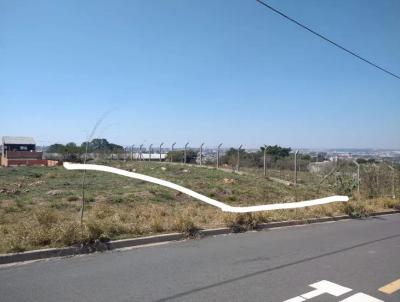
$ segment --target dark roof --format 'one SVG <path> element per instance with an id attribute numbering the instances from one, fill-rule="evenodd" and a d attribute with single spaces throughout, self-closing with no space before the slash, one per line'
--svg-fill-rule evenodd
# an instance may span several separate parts
<path id="1" fill-rule="evenodd" d="M 2 142 L 4 146 L 6 144 L 25 145 L 34 145 L 36 144 L 33 138 L 31 137 L 17 137 L 9 136 L 5 136 L 2 138 Z"/>

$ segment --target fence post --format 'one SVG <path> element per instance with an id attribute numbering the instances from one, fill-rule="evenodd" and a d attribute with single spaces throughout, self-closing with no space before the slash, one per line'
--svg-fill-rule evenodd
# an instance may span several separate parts
<path id="1" fill-rule="evenodd" d="M 139 150 L 139 158 L 136 160 L 140 160 L 141 162 L 142 158 L 142 150 L 143 144 L 141 144 Z"/>
<path id="2" fill-rule="evenodd" d="M 339 156 L 335 155 L 335 175 L 334 173 L 335 177 L 335 190 L 338 191 L 338 157 Z"/>
<path id="3" fill-rule="evenodd" d="M 263 160 L 264 176 L 265 178 L 266 176 L 267 173 L 266 172 L 266 151 L 267 147 L 268 146 L 264 145 Z"/>
<path id="4" fill-rule="evenodd" d="M 149 163 L 151 160 L 152 146 L 154 144 L 150 144 L 149 149 Z"/>
<path id="5" fill-rule="evenodd" d="M 237 172 L 239 172 L 240 168 L 240 150 L 242 147 L 242 145 L 240 145 L 237 152 Z"/>
<path id="6" fill-rule="evenodd" d="M 360 194 L 360 165 L 355 159 L 353 162 L 357 167 L 357 193 Z"/>
<path id="7" fill-rule="evenodd" d="M 222 145 L 222 143 L 220 143 L 217 148 L 217 159 L 216 164 L 217 162 L 217 170 L 219 167 L 219 163 L 220 149 Z"/>
<path id="8" fill-rule="evenodd" d="M 135 145 L 133 144 L 131 147 L 131 162 L 133 159 L 133 150 Z"/>
<path id="9" fill-rule="evenodd" d="M 189 143 L 186 143 L 184 149 L 184 164 L 188 163 L 187 162 L 187 147 Z"/>
<path id="10" fill-rule="evenodd" d="M 380 192 L 381 190 L 380 191 L 379 178 L 379 174 L 380 172 L 379 165 L 378 165 L 374 163 L 372 165 L 374 170 L 372 171 L 376 172 L 375 185 L 376 183 L 376 194 L 378 198 L 380 196 Z"/>
<path id="11" fill-rule="evenodd" d="M 171 147 L 171 155 L 170 162 L 174 161 L 173 160 L 173 155 L 174 147 L 176 143 L 177 142 L 174 142 Z"/>
<path id="12" fill-rule="evenodd" d="M 202 152 L 204 143 L 203 142 L 200 146 L 200 167 L 202 164 Z"/>
<path id="13" fill-rule="evenodd" d="M 392 198 L 394 199 L 396 198 L 395 191 L 395 170 L 393 166 L 387 164 L 390 169 L 391 169 L 392 173 Z"/>
<path id="14" fill-rule="evenodd" d="M 298 172 L 301 172 L 301 157 L 298 161 Z"/>
<path id="15" fill-rule="evenodd" d="M 159 147 L 159 157 L 160 163 L 162 160 L 161 155 L 161 151 L 162 145 L 165 143 L 162 142 Z"/>
<path id="16" fill-rule="evenodd" d="M 296 187 L 297 183 L 297 155 L 299 151 L 300 150 L 296 150 L 294 154 L 294 184 Z"/>

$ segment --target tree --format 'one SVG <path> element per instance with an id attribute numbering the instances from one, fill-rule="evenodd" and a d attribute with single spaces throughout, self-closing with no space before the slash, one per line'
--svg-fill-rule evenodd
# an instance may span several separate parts
<path id="1" fill-rule="evenodd" d="M 63 155 L 63 159 L 65 160 L 72 161 L 78 161 L 80 156 L 79 155 L 83 153 L 83 149 L 72 142 L 70 142 L 65 145 L 61 144 L 54 144 L 52 145 L 47 149 L 47 153 L 58 153 Z"/>
<path id="2" fill-rule="evenodd" d="M 271 156 L 275 159 L 286 157 L 288 157 L 292 149 L 289 147 L 290 148 L 285 148 L 277 145 L 271 146 L 273 145 L 270 145 L 266 146 L 266 154 Z M 261 151 L 264 152 L 264 147 L 260 147 Z"/>
<path id="3" fill-rule="evenodd" d="M 69 142 L 71 143 L 67 143 L 65 146 L 66 153 L 75 154 L 80 154 L 84 152 L 84 149 L 81 147 L 77 146 L 74 142 Z"/>
<path id="4" fill-rule="evenodd" d="M 184 151 L 182 150 L 176 150 L 174 151 L 170 151 L 167 153 L 167 157 L 166 160 L 170 162 L 172 158 L 172 162 L 184 162 Z M 192 150 L 188 149 L 186 153 L 186 162 L 189 163 L 194 163 L 196 159 L 197 153 Z"/>
<path id="5" fill-rule="evenodd" d="M 51 145 L 47 148 L 46 152 L 49 153 L 59 153 L 64 154 L 66 151 L 66 147 L 62 144 L 57 144 L 59 143 Z"/>
<path id="6" fill-rule="evenodd" d="M 107 139 L 101 138 L 96 138 L 89 142 L 88 149 L 89 152 L 121 152 L 125 149 L 122 146 L 108 142 Z M 86 142 L 82 143 L 81 148 L 86 148 Z"/>
<path id="7" fill-rule="evenodd" d="M 258 167 L 262 166 L 262 155 L 260 151 L 256 152 L 249 153 L 244 149 L 240 149 L 239 153 L 240 155 L 240 166 L 247 167 Z M 223 164 L 227 164 L 233 167 L 235 167 L 237 163 L 238 149 L 232 148 L 231 148 L 224 154 L 226 155 L 222 156 L 220 162 Z"/>

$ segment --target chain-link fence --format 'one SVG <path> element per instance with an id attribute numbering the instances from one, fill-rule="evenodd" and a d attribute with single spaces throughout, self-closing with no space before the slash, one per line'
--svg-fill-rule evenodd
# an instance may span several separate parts
<path id="1" fill-rule="evenodd" d="M 196 147 L 190 146 L 188 142 L 183 146 L 177 146 L 173 143 L 171 147 L 163 147 L 165 144 L 151 144 L 147 147 L 142 145 L 132 145 L 118 152 L 100 152 L 87 154 L 89 160 L 155 161 L 196 165 L 211 167 L 233 172 L 250 174 L 256 177 L 265 177 L 271 180 L 290 186 L 309 186 L 338 194 L 355 195 L 371 198 L 380 197 L 400 197 L 400 165 L 395 163 L 378 159 L 369 159 L 340 158 L 334 155 L 329 157 L 302 153 L 290 152 L 290 149 L 281 148 L 284 152 L 280 154 L 267 154 L 266 149 L 252 150 L 246 150 L 242 147 L 234 148 L 221 148 L 222 144 L 215 147 L 207 147 L 203 144 Z M 45 158 L 52 159 L 79 161 L 83 158 L 83 154 L 55 154 L 46 153 Z"/>

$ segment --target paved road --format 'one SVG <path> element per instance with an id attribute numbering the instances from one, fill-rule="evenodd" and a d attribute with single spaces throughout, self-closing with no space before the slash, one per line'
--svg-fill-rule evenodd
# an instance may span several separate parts
<path id="1" fill-rule="evenodd" d="M 363 220 L 351 220 L 332 223 L 316 224 L 306 226 L 215 237 L 123 251 L 36 262 L 19 266 L 0 268 L 0 301 L 173 301 L 261 301 L 282 302 L 290 299 L 294 302 L 301 301 L 319 302 L 354 301 L 375 301 L 360 294 L 348 300 L 344 299 L 361 292 L 382 301 L 400 301 L 400 290 L 388 295 L 377 290 L 381 287 L 400 278 L 400 215 L 389 215 Z M 340 286 L 347 287 L 347 292 L 337 297 L 309 286 L 322 280 L 333 282 L 328 284 L 329 290 Z M 319 296 L 305 300 L 314 294 Z"/>

